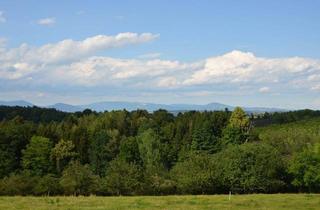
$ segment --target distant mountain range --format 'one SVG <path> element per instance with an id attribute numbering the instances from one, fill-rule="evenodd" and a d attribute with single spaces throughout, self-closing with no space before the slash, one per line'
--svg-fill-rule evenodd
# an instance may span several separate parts
<path id="1" fill-rule="evenodd" d="M 23 100 L 16 100 L 14 101 L 0 101 L 0 105 L 9 106 L 21 106 L 23 107 L 34 106 L 33 104 Z"/>
<path id="2" fill-rule="evenodd" d="M 54 108 L 61 111 L 68 112 L 73 112 L 82 111 L 86 109 L 89 109 L 100 112 L 103 111 L 120 110 L 125 109 L 129 111 L 138 109 L 142 109 L 146 110 L 150 112 L 160 109 L 165 109 L 171 112 L 180 112 L 193 110 L 200 111 L 205 111 L 205 110 L 209 111 L 222 110 L 226 109 L 233 110 L 234 106 L 218 103 L 211 103 L 203 105 L 189 104 L 164 104 L 146 103 L 134 102 L 116 101 L 108 102 L 104 101 L 106 102 L 101 102 L 93 103 L 85 105 L 73 105 L 61 103 L 57 103 L 46 107 L 47 108 Z M 277 108 L 255 107 L 243 107 L 244 110 L 250 113 L 276 112 L 283 112 L 289 110 Z M 23 107 L 32 106 L 37 106 L 29 102 L 21 100 L 15 101 L 0 101 L 0 105 L 13 106 L 25 106 Z"/>

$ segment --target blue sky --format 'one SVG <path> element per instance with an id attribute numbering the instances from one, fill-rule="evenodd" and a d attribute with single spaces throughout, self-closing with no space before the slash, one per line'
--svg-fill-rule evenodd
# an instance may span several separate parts
<path id="1" fill-rule="evenodd" d="M 278 107 L 289 108 L 320 108 L 320 15 L 320 1 L 270 1 L 208 1 L 201 0 L 177 1 L 65 1 L 8 1 L 0 1 L 0 100 L 24 99 L 40 105 L 62 102 L 74 104 L 89 103 L 104 100 L 120 100 L 165 103 L 199 103 L 220 102 L 235 105 Z"/>

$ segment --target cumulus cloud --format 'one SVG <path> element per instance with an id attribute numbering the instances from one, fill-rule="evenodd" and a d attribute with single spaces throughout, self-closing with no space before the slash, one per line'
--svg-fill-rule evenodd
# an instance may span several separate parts
<path id="1" fill-rule="evenodd" d="M 99 35 L 87 38 L 81 41 L 77 41 L 70 39 L 63 40 L 57 43 L 47 44 L 40 47 L 35 47 L 23 44 L 19 47 L 0 52 L 0 65 L 1 69 L 0 74 L 1 78 L 15 79 L 20 78 L 34 72 L 42 71 L 46 71 L 54 68 L 58 69 L 66 63 L 67 63 L 71 66 L 77 65 L 77 63 L 72 63 L 85 58 L 99 51 L 114 48 L 122 47 L 127 45 L 138 44 L 151 41 L 157 38 L 159 35 L 148 33 L 136 34 L 138 33 L 121 33 L 115 36 Z M 87 62 L 86 60 L 82 60 L 82 62 Z"/>
<path id="2" fill-rule="evenodd" d="M 184 81 L 184 84 L 189 85 L 206 84 L 210 84 L 222 82 L 239 83 L 248 83 L 246 82 L 257 83 L 265 82 L 272 83 L 277 83 L 283 80 L 287 80 L 301 78 L 302 74 L 307 75 L 314 73 L 318 74 L 320 67 L 320 61 L 311 59 L 295 57 L 289 58 L 268 58 L 256 57 L 253 53 L 237 51 L 233 51 L 224 55 L 215 57 L 208 58 L 205 63 L 204 68 L 196 72 L 188 79 Z"/>
<path id="3" fill-rule="evenodd" d="M 1 69 L 0 74 L 1 78 L 12 79 L 26 78 L 33 74 L 41 74 L 58 80 L 53 82 L 67 82 L 76 85 L 88 85 L 92 86 L 105 84 L 150 85 L 154 88 L 182 88 L 199 87 L 204 91 L 209 90 L 212 86 L 228 88 L 236 87 L 256 88 L 260 92 L 265 93 L 270 91 L 270 87 L 284 86 L 288 89 L 298 87 L 317 91 L 320 78 L 320 60 L 296 57 L 288 58 L 270 58 L 256 57 L 253 53 L 247 52 L 235 51 L 200 61 L 185 63 L 175 60 L 162 60 L 157 58 L 141 59 L 123 59 L 99 56 L 92 56 L 98 51 L 133 44 L 147 42 L 155 39 L 158 35 L 147 33 L 140 34 L 130 33 L 122 33 L 115 36 L 100 35 L 88 38 L 81 41 L 65 40 L 53 44 L 49 44 L 39 47 L 34 47 L 24 44 L 17 48 L 8 50 L 0 53 Z"/>
<path id="4" fill-rule="evenodd" d="M 241 95 L 270 92 L 271 88 L 274 94 L 293 91 L 309 92 L 314 94 L 320 90 L 320 60 L 299 57 L 279 58 L 269 58 L 257 56 L 250 52 L 234 51 L 219 56 L 215 56 L 192 62 L 184 62 L 176 60 L 165 60 L 153 55 L 129 59 L 123 59 L 95 55 L 99 51 L 128 45 L 145 43 L 155 39 L 160 35 L 148 33 L 137 34 L 133 33 L 121 33 L 115 36 L 99 35 L 90 37 L 80 41 L 69 39 L 36 47 L 23 44 L 17 48 L 6 49 L 0 47 L 0 80 L 7 88 L 24 85 L 28 88 L 28 84 L 45 86 L 49 84 L 63 87 L 67 85 L 76 91 L 84 88 L 89 91 L 100 92 L 104 90 L 113 90 L 119 89 L 137 95 L 151 93 L 166 93 L 173 92 L 178 95 L 197 97 L 207 97 L 217 95 L 221 96 L 225 93 L 233 96 L 237 94 Z"/>
<path id="5" fill-rule="evenodd" d="M 46 18 L 40 19 L 37 21 L 37 24 L 41 25 L 48 26 L 52 25 L 56 23 L 56 21 L 54 17 L 50 17 Z"/>
<path id="6" fill-rule="evenodd" d="M 5 23 L 7 21 L 4 15 L 4 12 L 2 11 L 0 11 L 0 23 Z"/>
<path id="7" fill-rule="evenodd" d="M 156 60 L 147 60 L 149 61 L 133 59 L 119 59 L 107 57 L 98 57 L 94 56 L 84 60 L 67 65 L 62 66 L 59 70 L 53 71 L 55 76 L 59 76 L 67 80 L 71 80 L 75 83 L 92 86 L 97 85 L 118 85 L 127 84 L 136 85 L 143 81 L 145 85 L 151 85 L 152 82 L 158 83 L 158 79 L 162 76 L 166 76 L 171 73 L 174 74 L 189 67 L 188 65 L 177 61 Z M 160 84 L 164 85 L 164 80 Z"/>

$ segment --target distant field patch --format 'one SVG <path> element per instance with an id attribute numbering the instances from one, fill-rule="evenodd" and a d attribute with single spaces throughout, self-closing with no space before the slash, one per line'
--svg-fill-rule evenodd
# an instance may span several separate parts
<path id="1" fill-rule="evenodd" d="M 234 209 L 271 210 L 316 210 L 320 209 L 320 194 L 273 194 L 269 195 L 265 194 L 253 194 L 251 195 L 232 195 L 230 202 L 228 196 L 229 195 L 211 195 L 189 196 L 145 196 L 123 197 L 99 197 L 93 196 L 85 197 L 81 196 L 77 197 L 61 197 L 33 197 L 29 196 L 23 197 L 19 196 L 11 197 L 0 197 L 0 209 L 9 210 L 16 210 L 20 209 L 27 210 L 43 210 L 47 209 L 54 210 L 83 210 L 128 209 L 144 209 L 148 210 L 157 209 L 172 209 L 176 210 L 197 209 L 215 209 L 219 210 L 224 209 Z"/>

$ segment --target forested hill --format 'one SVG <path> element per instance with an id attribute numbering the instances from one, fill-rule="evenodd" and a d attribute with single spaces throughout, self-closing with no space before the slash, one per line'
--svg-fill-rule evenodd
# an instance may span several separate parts
<path id="1" fill-rule="evenodd" d="M 304 109 L 306 110 L 302 110 L 283 112 L 277 112 L 260 114 L 255 116 L 252 116 L 252 121 L 255 126 L 264 126 L 274 124 L 283 124 L 293 122 L 310 119 L 317 117 L 320 117 L 320 110 L 316 110 L 316 111 L 308 109 Z"/>
<path id="2" fill-rule="evenodd" d="M 96 112 L 89 110 L 91 109 L 86 109 L 80 112 L 75 112 L 73 113 L 60 111 L 53 108 L 43 108 L 35 106 L 31 107 L 15 106 L 0 106 L 0 121 L 5 119 L 8 120 L 12 119 L 19 116 L 20 117 L 27 121 L 31 121 L 35 123 L 46 123 L 54 121 L 56 122 L 60 122 L 64 120 L 67 116 L 71 116 L 72 115 L 77 117 L 81 117 L 83 115 L 93 114 L 93 113 L 97 114 Z"/>
<path id="3" fill-rule="evenodd" d="M 36 123 L 43 122 L 49 122 L 54 121 L 61 122 L 65 117 L 69 115 L 69 113 L 58 111 L 56 109 L 50 108 L 40 108 L 35 106 L 31 107 L 13 106 L 0 106 L 0 121 L 5 119 L 9 120 L 14 118 L 18 116 L 22 117 L 24 120 L 31 121 Z"/>
<path id="4" fill-rule="evenodd" d="M 129 111 L 123 110 L 99 113 L 88 110 L 75 113 L 64 113 L 52 109 L 12 107 L 0 107 L 0 195 L 68 195 L 72 194 L 81 195 L 97 194 L 102 195 L 142 195 L 191 194 L 206 194 L 235 192 L 240 193 L 309 192 L 320 192 L 320 123 L 319 112 L 307 110 L 287 113 L 257 116 L 249 116 L 240 108 L 235 108 L 234 112 L 226 111 L 201 112 L 191 111 L 174 115 L 165 110 L 160 110 L 150 113 L 144 110 Z M 269 120 L 267 124 L 274 123 L 270 126 L 260 127 L 254 126 L 260 120 Z"/>

